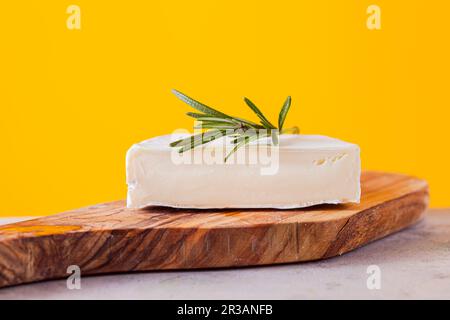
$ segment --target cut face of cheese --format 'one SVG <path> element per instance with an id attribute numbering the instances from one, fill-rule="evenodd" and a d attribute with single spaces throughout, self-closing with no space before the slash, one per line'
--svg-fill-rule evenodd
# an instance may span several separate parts
<path id="1" fill-rule="evenodd" d="M 276 208 L 281 209 L 298 208 L 321 204 L 358 203 L 360 199 L 360 151 L 357 145 L 324 136 L 312 135 L 280 135 L 278 147 L 272 146 L 266 141 L 260 140 L 240 149 L 226 162 L 222 159 L 233 146 L 227 138 L 221 138 L 215 141 L 193 149 L 180 155 L 176 149 L 169 146 L 170 142 L 180 138 L 180 135 L 164 135 L 133 145 L 128 151 L 126 159 L 127 183 L 128 187 L 127 206 L 131 208 L 141 208 L 153 205 L 158 205 L 181 208 Z"/>

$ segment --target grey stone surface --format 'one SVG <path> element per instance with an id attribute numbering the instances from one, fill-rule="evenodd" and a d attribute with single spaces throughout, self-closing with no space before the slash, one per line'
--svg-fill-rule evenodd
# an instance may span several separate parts
<path id="1" fill-rule="evenodd" d="M 82 277 L 80 290 L 68 290 L 64 279 L 0 289 L 0 299 L 450 299 L 450 210 L 430 210 L 425 220 L 410 228 L 339 257 L 316 262 L 249 268 L 218 270 L 155 272 L 87 277 Z M 381 289 L 369 290 L 367 286 L 368 273 L 367 268 L 371 265 L 378 265 L 381 273 Z M 3 219 L 0 223 L 5 223 L 9 220 Z"/>

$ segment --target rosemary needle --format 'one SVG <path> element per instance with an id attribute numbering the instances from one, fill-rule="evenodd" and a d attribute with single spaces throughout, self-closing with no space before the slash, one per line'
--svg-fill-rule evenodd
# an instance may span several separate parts
<path id="1" fill-rule="evenodd" d="M 224 159 L 226 161 L 235 152 L 241 147 L 253 141 L 257 141 L 262 138 L 271 137 L 273 145 L 278 145 L 278 134 L 289 133 L 299 133 L 298 127 L 294 127 L 283 129 L 285 120 L 291 105 L 291 97 L 288 96 L 281 109 L 278 119 L 278 128 L 274 126 L 254 103 L 246 97 L 244 101 L 260 120 L 259 124 L 248 120 L 228 115 L 204 104 L 176 90 L 171 90 L 179 99 L 195 109 L 199 112 L 189 112 L 185 114 L 197 120 L 195 128 L 208 130 L 205 132 L 187 137 L 170 143 L 170 147 L 179 147 L 178 152 L 183 153 L 196 147 L 213 141 L 219 138 L 226 136 L 233 137 L 232 142 L 235 146 Z"/>

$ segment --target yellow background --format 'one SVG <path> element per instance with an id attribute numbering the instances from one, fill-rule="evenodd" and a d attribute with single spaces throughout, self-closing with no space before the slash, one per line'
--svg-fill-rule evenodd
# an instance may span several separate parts
<path id="1" fill-rule="evenodd" d="M 321 133 L 357 143 L 361 146 L 363 168 L 402 172 L 426 178 L 431 185 L 432 207 L 450 206 L 450 198 L 447 186 L 450 179 L 449 160 L 449 48 L 449 1 L 388 0 L 230 1 L 207 0 L 201 1 L 104 1 L 49 1 L 3 1 L 0 12 L 0 138 L 1 144 L 0 215 L 45 215 L 91 204 L 124 198 L 126 194 L 124 159 L 127 148 L 136 142 L 180 128 L 192 128 L 192 122 L 183 114 L 190 109 L 171 95 L 170 88 L 176 88 L 200 100 L 235 115 L 252 116 L 242 101 L 244 94 L 252 99 L 274 119 L 287 95 L 292 95 L 293 105 L 286 125 L 298 124 L 304 133 Z M 369 31 L 366 26 L 366 10 L 369 4 L 378 4 L 382 11 L 382 31 Z M 68 30 L 66 9 L 72 3 L 81 7 L 81 30 Z"/>

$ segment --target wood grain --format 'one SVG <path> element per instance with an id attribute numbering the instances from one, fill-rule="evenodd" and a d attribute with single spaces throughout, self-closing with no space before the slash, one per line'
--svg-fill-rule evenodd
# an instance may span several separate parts
<path id="1" fill-rule="evenodd" d="M 364 172 L 361 178 L 363 195 L 359 205 L 325 205 L 297 210 L 192 210 L 155 207 L 142 210 L 126 209 L 123 201 L 106 203 L 43 218 L 7 225 L 0 227 L 0 287 L 48 279 L 67 277 L 67 266 L 78 265 L 83 275 L 151 270 L 207 268 L 248 266 L 316 260 L 340 255 L 411 225 L 420 219 L 428 204 L 428 187 L 425 181 L 408 176 L 375 172 Z"/>

